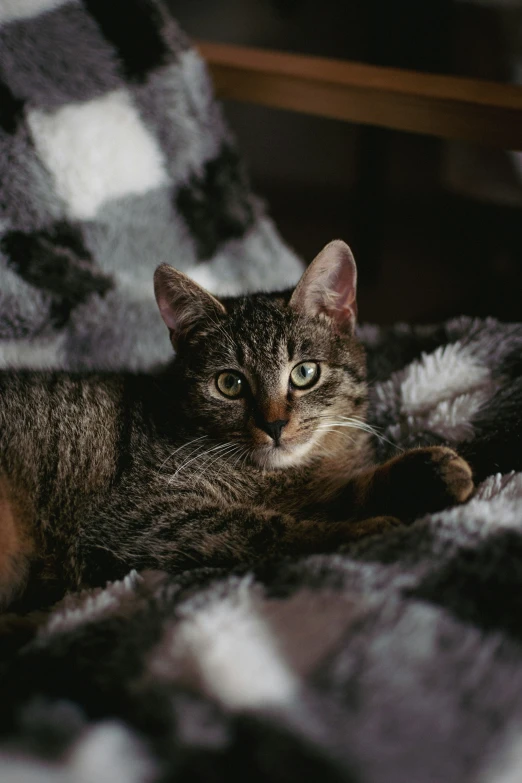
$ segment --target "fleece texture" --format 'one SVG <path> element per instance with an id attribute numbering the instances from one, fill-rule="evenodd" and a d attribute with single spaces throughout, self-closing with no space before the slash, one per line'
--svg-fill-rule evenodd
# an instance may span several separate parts
<path id="1" fill-rule="evenodd" d="M 455 446 L 472 463 L 479 488 L 469 503 L 418 519 L 410 526 L 345 547 L 333 554 L 290 558 L 243 571 L 193 570 L 173 579 L 155 572 L 133 573 L 106 588 L 69 596 L 51 612 L 35 639 L 20 646 L 1 646 L 0 773 L 2 783 L 99 780 L 145 783 L 152 781 L 359 781 L 363 783 L 466 783 L 513 783 L 521 778 L 522 740 L 522 326 L 462 318 L 434 327 L 361 328 L 372 379 L 370 420 L 380 433 L 375 443 L 383 459 L 411 446 L 443 443 Z"/>
<path id="2" fill-rule="evenodd" d="M 0 366 L 150 369 L 169 355 L 153 298 L 152 277 L 155 267 L 165 261 L 182 270 L 215 293 L 237 293 L 257 289 L 274 290 L 295 282 L 302 271 L 301 261 L 284 245 L 259 201 L 251 194 L 241 159 L 212 92 L 205 64 L 161 3 L 152 0 L 0 0 Z"/>

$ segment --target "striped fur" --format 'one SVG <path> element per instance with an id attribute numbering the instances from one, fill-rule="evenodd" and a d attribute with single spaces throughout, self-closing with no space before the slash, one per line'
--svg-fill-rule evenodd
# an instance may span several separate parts
<path id="1" fill-rule="evenodd" d="M 0 510 L 0 529 L 5 541 L 0 569 L 3 604 L 24 591 L 29 600 L 41 602 L 66 590 L 101 584 L 132 569 L 154 568 L 176 573 L 195 566 L 224 566 L 276 558 L 292 552 L 322 551 L 361 536 L 377 533 L 426 511 L 467 499 L 472 488 L 469 468 L 451 449 L 414 450 L 375 467 L 369 437 L 371 430 L 365 422 L 367 395 L 363 349 L 354 336 L 352 311 L 334 307 L 337 286 L 345 293 L 346 276 L 334 270 L 354 261 L 333 242 L 311 265 L 299 285 L 297 301 L 292 291 L 216 300 L 179 271 L 159 269 L 156 281 L 158 301 L 178 353 L 168 369 L 151 375 L 72 374 L 17 372 L 0 374 L 0 465 L 3 489 Z M 240 372 L 246 388 L 243 398 L 229 400 L 219 390 L 216 380 L 223 371 Z M 290 382 L 291 369 L 306 361 L 317 363 L 318 377 L 310 388 L 300 389 Z M 280 441 L 271 436 L 268 423 L 275 417 L 284 422 Z M 313 305 L 301 305 L 307 285 L 314 291 Z M 324 278 L 325 253 L 331 268 Z M 322 296 L 330 309 L 326 313 L 320 302 Z"/>

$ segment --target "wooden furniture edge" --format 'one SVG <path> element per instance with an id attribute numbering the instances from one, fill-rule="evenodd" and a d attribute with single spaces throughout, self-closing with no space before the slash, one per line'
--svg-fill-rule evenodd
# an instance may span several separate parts
<path id="1" fill-rule="evenodd" d="M 209 66 L 219 98 L 248 102 L 330 118 L 447 138 L 461 139 L 516 150 L 522 150 L 522 86 L 458 77 L 423 73 L 338 60 L 277 52 L 233 45 L 197 41 L 196 45 Z"/>

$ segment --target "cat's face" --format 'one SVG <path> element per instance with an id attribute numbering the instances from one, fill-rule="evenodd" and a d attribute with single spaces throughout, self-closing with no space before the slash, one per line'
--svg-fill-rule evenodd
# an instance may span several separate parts
<path id="1" fill-rule="evenodd" d="M 362 352 L 354 340 L 335 335 L 326 319 L 299 316 L 280 298 L 253 296 L 227 303 L 227 313 L 214 325 L 210 322 L 180 347 L 180 360 L 186 382 L 187 412 L 193 412 L 199 428 L 214 439 L 240 446 L 236 456 L 266 468 L 281 468 L 302 463 L 323 440 L 333 422 L 342 423 L 341 418 L 364 415 L 366 395 Z"/>
<path id="2" fill-rule="evenodd" d="M 345 426 L 347 418 L 363 418 L 366 405 L 365 363 L 362 349 L 353 336 L 355 313 L 355 274 L 352 256 L 337 245 L 327 253 L 327 262 L 320 256 L 313 263 L 294 292 L 277 295 L 253 295 L 219 302 L 205 292 L 200 313 L 194 318 L 194 295 L 201 296 L 194 283 L 182 281 L 184 305 L 193 312 L 179 316 L 184 306 L 169 288 L 167 322 L 176 342 L 184 402 L 184 415 L 192 419 L 196 430 L 223 444 L 222 455 L 229 454 L 240 464 L 243 460 L 268 469 L 301 465 L 324 448 L 330 432 Z M 175 273 L 176 293 L 180 291 L 179 273 Z M 159 295 L 160 308 L 165 318 L 165 308 Z"/>

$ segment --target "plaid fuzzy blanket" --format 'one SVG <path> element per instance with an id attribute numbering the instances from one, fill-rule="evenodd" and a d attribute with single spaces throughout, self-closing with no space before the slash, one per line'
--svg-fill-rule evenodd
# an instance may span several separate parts
<path id="1" fill-rule="evenodd" d="M 174 580 L 162 573 L 134 573 L 104 588 L 66 597 L 46 618 L 33 639 L 18 617 L 0 640 L 0 781 L 36 783 L 154 783 L 161 781 L 359 781 L 375 783 L 511 783 L 520 779 L 522 741 L 522 326 L 462 318 L 437 327 L 360 328 L 369 357 L 372 423 L 379 431 L 376 447 L 382 459 L 409 445 L 452 444 L 472 463 L 479 488 L 471 501 L 332 554 L 292 558 L 244 571 L 193 570 Z M 214 290 L 279 286 L 299 275 L 299 263 L 279 238 L 245 184 L 240 162 L 211 95 L 202 63 L 160 5 L 149 0 L 0 0 L 0 363 L 70 367 L 148 367 L 164 359 L 150 284 L 152 268 L 165 257 Z"/>
<path id="2" fill-rule="evenodd" d="M 251 193 L 235 145 L 214 99 L 204 63 L 159 1 L 151 0 L 0 0 L 0 366 L 147 368 L 169 357 L 152 292 L 152 273 L 159 263 L 169 261 L 215 293 L 277 288 L 296 281 L 302 270 L 301 263 L 280 239 L 259 202 Z"/>
<path id="3" fill-rule="evenodd" d="M 381 433 L 376 445 L 384 459 L 401 447 L 438 443 L 454 444 L 473 464 L 479 486 L 473 500 L 333 554 L 288 559 L 249 571 L 195 570 L 173 580 L 161 573 L 133 573 L 106 588 L 69 596 L 55 608 L 34 639 L 20 647 L 2 645 L 2 699 L 0 705 L 0 775 L 1 783 L 88 780 L 133 783 L 168 780 L 334 781 L 444 783 L 510 783 L 520 779 L 522 745 L 522 326 L 462 318 L 438 327 L 379 329 L 363 326 L 360 334 L 368 349 L 372 387 L 371 420 Z"/>

